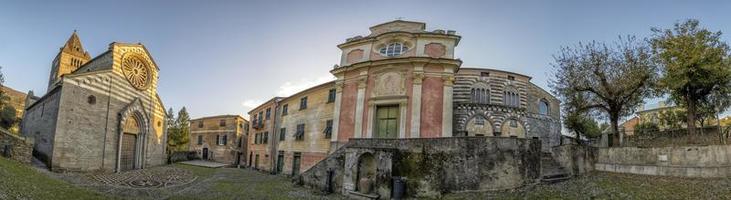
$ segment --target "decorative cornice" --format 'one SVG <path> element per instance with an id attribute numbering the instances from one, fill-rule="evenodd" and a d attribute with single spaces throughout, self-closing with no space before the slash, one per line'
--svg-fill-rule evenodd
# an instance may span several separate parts
<path id="1" fill-rule="evenodd" d="M 420 63 L 441 64 L 454 65 L 457 67 L 461 66 L 462 61 L 458 59 L 439 58 L 423 57 L 415 57 L 411 57 L 395 58 L 391 58 L 379 60 L 372 60 L 356 63 L 349 65 L 339 67 L 330 71 L 332 74 L 336 74 L 348 71 L 354 70 L 365 67 L 375 66 L 379 66 L 391 64 L 412 63 Z"/>

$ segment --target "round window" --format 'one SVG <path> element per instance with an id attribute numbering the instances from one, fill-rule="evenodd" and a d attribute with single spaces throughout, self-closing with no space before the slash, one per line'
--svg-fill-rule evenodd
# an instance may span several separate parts
<path id="1" fill-rule="evenodd" d="M 402 54 L 408 50 L 408 47 L 405 45 L 401 43 L 395 42 L 396 43 L 391 43 L 379 49 L 380 54 L 391 57 L 392 56 L 397 56 Z"/>

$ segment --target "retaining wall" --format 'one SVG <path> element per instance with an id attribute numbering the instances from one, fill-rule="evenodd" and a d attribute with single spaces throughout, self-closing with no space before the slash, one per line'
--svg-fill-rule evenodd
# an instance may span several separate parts
<path id="1" fill-rule="evenodd" d="M 709 146 L 662 147 L 660 148 L 639 148 L 633 147 L 611 148 L 599 148 L 597 154 L 597 161 L 595 165 L 595 170 L 622 173 L 627 173 L 649 175 L 671 176 L 684 177 L 727 177 L 731 176 L 731 145 L 711 145 Z"/>
<path id="2" fill-rule="evenodd" d="M 26 164 L 30 164 L 32 160 L 32 156 L 34 141 L 32 138 L 28 138 L 15 135 L 4 129 L 0 129 L 0 156 L 6 157 Z"/>
<path id="3" fill-rule="evenodd" d="M 374 193 L 385 199 L 391 198 L 392 178 L 397 177 L 404 177 L 406 181 L 406 195 L 413 197 L 437 197 L 444 193 L 466 191 L 477 191 L 510 189 L 536 182 L 540 176 L 541 141 L 536 139 L 503 138 L 499 137 L 452 137 L 447 138 L 387 139 L 352 139 L 342 148 L 298 177 L 302 184 L 323 190 L 327 190 L 327 171 L 332 171 L 333 191 L 347 195 L 357 191 L 359 159 L 366 154 L 375 157 L 377 167 L 374 183 Z"/>

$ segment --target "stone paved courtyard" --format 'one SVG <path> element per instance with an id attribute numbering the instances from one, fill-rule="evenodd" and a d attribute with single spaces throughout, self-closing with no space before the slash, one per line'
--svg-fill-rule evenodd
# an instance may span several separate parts
<path id="1" fill-rule="evenodd" d="M 77 186 L 90 189 L 108 196 L 119 197 L 130 199 L 345 199 L 338 195 L 331 195 L 323 196 L 307 189 L 295 186 L 285 177 L 275 176 L 247 169 L 227 168 L 210 168 L 177 164 L 176 165 L 164 166 L 113 174 L 90 174 L 72 173 L 58 174 L 47 172 L 47 174 L 63 180 Z"/>

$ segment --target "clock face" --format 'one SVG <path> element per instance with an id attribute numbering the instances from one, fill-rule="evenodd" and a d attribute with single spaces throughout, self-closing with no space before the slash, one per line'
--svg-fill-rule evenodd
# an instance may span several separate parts
<path id="1" fill-rule="evenodd" d="M 123 61 L 122 66 L 122 70 L 124 74 L 129 83 L 134 87 L 139 90 L 143 90 L 147 89 L 150 81 L 149 80 L 151 75 L 150 70 L 145 61 L 136 56 L 127 56 Z"/>

